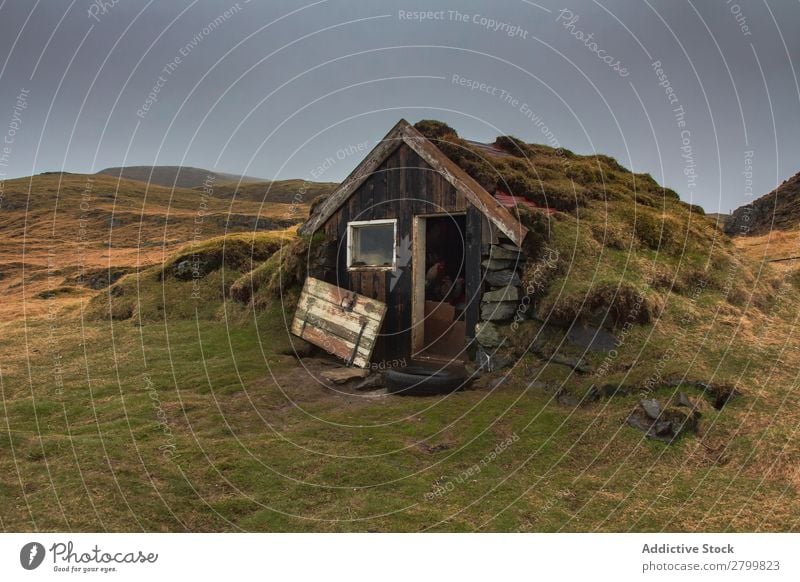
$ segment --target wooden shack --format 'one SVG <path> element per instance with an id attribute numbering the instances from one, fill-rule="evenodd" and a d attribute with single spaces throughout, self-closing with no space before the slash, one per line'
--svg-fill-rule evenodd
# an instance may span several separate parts
<path id="1" fill-rule="evenodd" d="M 329 197 L 320 204 L 299 231 L 306 236 L 324 232 L 330 264 L 322 277 L 328 283 L 385 303 L 387 309 L 372 357 L 373 362 L 397 360 L 467 360 L 480 321 L 511 319 L 521 297 L 519 270 L 522 243 L 528 233 L 513 213 L 405 120 L 401 119 Z"/>

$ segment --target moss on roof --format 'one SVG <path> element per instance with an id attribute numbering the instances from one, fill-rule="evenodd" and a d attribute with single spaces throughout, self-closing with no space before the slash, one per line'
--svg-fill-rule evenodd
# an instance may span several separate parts
<path id="1" fill-rule="evenodd" d="M 537 242 L 539 258 L 550 266 L 532 263 L 522 283 L 536 290 L 536 316 L 567 325 L 578 319 L 614 327 L 624 324 L 637 293 L 644 297 L 644 304 L 631 322 L 639 324 L 658 319 L 666 306 L 697 302 L 701 298 L 709 305 L 725 304 L 739 310 L 749 302 L 755 306 L 768 304 L 769 286 L 757 281 L 752 269 L 737 253 L 730 240 L 699 207 L 682 201 L 675 192 L 658 184 L 649 174 L 632 172 L 607 155 L 578 155 L 568 150 L 527 143 L 513 136 L 500 136 L 487 148 L 460 138 L 456 131 L 439 121 L 423 120 L 414 126 L 490 192 L 500 191 L 530 200 L 542 208 L 530 211 L 520 206 L 518 217 L 527 226 L 545 221 L 548 236 Z M 546 285 L 532 279 L 545 277 Z"/>
<path id="2" fill-rule="evenodd" d="M 495 156 L 459 137 L 456 131 L 440 121 L 424 120 L 415 124 L 415 128 L 432 141 L 447 155 L 475 179 L 489 192 L 501 191 L 524 197 L 540 206 L 557 210 L 570 211 L 583 206 L 594 200 L 613 200 L 636 197 L 638 204 L 656 207 L 667 201 L 685 206 L 673 190 L 660 186 L 648 173 L 636 174 L 620 165 L 615 159 L 604 155 L 581 156 L 563 148 L 554 148 L 538 144 L 529 144 L 513 136 L 500 136 L 490 145 L 508 155 Z M 695 207 L 694 211 L 700 213 L 702 209 Z"/>

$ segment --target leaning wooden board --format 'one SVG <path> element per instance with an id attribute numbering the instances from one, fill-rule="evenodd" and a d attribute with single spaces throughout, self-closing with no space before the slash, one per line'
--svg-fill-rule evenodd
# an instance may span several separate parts
<path id="1" fill-rule="evenodd" d="M 314 344 L 343 359 L 347 364 L 364 368 L 368 366 L 387 308 L 384 303 L 350 291 L 345 290 L 312 277 L 307 277 L 291 327 L 291 333 Z"/>

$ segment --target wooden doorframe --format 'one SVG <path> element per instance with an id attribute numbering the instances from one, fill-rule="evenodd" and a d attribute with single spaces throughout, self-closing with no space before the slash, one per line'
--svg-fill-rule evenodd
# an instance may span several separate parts
<path id="1" fill-rule="evenodd" d="M 412 357 L 422 351 L 425 346 L 424 327 L 425 311 L 425 282 L 426 270 L 425 266 L 427 245 L 426 238 L 427 218 L 444 218 L 466 216 L 466 211 L 462 212 L 451 212 L 414 215 L 412 223 L 412 291 L 411 322 L 411 353 Z M 464 252 L 466 261 L 467 245 L 465 244 Z"/>
<path id="2" fill-rule="evenodd" d="M 425 283 L 426 231 L 427 215 L 414 215 L 413 219 L 412 234 L 412 295 L 411 318 L 411 353 L 412 357 L 424 348 L 424 317 Z"/>

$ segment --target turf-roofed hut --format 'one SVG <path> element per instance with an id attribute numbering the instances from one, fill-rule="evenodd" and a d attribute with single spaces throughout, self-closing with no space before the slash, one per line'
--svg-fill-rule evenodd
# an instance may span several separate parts
<path id="1" fill-rule="evenodd" d="M 510 319 L 521 299 L 520 278 L 528 229 L 519 221 L 513 197 L 495 197 L 413 126 L 401 119 L 344 181 L 314 209 L 299 233 L 324 237 L 328 265 L 316 273 L 329 284 L 385 303 L 387 308 L 371 361 L 376 362 L 398 359 L 464 361 L 474 356 L 476 327 L 481 320 Z"/>

